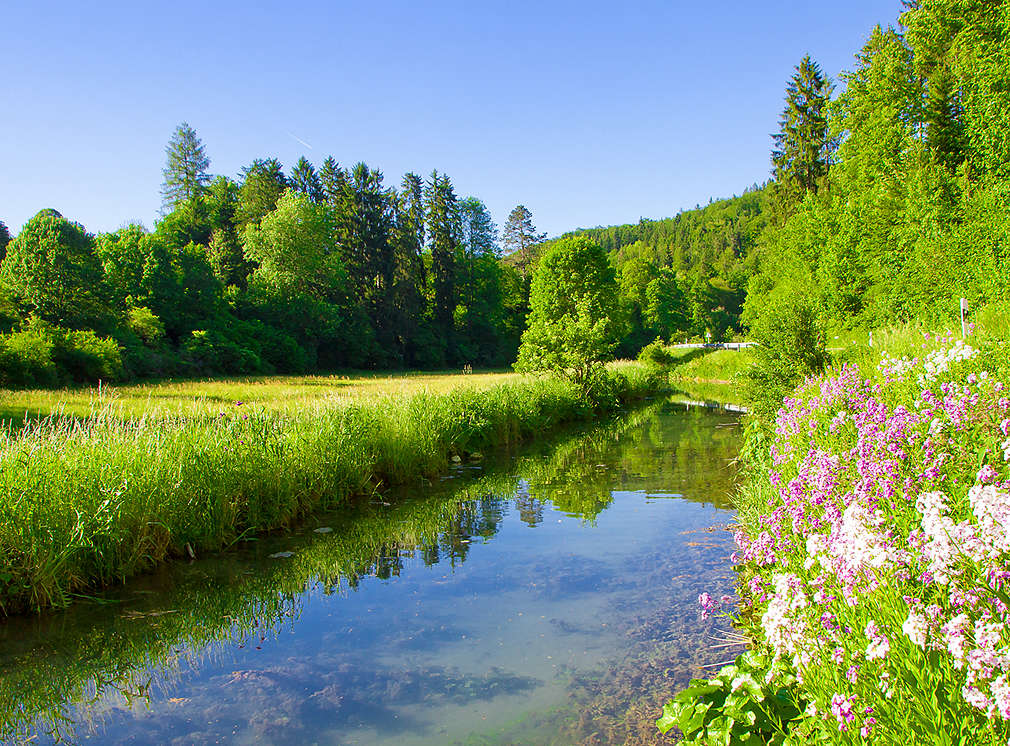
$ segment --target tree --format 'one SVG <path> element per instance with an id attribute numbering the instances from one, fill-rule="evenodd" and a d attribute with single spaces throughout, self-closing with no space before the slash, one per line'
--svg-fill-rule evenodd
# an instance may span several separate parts
<path id="1" fill-rule="evenodd" d="M 288 295 L 303 295 L 324 300 L 340 299 L 344 294 L 346 275 L 337 247 L 335 227 L 329 206 L 312 202 L 306 195 L 288 191 L 280 198 L 275 209 L 258 223 L 249 224 L 244 235 L 246 258 L 259 264 L 253 276 Z"/>
<path id="2" fill-rule="evenodd" d="M 8 244 L 6 254 L 0 267 L 0 281 L 12 291 L 26 315 L 31 314 L 51 323 L 78 329 L 93 328 L 103 324 L 108 315 L 102 266 L 96 253 L 94 238 L 79 224 L 70 222 L 53 210 L 44 210 L 30 219 L 16 238 Z"/>
<path id="3" fill-rule="evenodd" d="M 274 209 L 280 197 L 288 186 L 281 163 L 275 158 L 257 159 L 243 170 L 244 179 L 239 192 L 239 202 L 236 213 L 236 227 L 241 233 L 250 223 L 258 221 Z"/>
<path id="4" fill-rule="evenodd" d="M 426 232 L 432 260 L 433 303 L 433 316 L 450 355 L 454 354 L 454 314 L 457 298 L 457 275 L 456 256 L 462 229 L 456 196 L 449 177 L 434 170 L 425 190 L 425 206 L 427 222 Z"/>
<path id="5" fill-rule="evenodd" d="M 461 351 L 465 360 L 485 364 L 495 362 L 499 355 L 499 334 L 503 319 L 502 280 L 501 266 L 498 259 L 497 229 L 486 206 L 480 199 L 471 196 L 459 202 L 461 237 L 459 257 L 459 302 L 456 315 L 462 334 Z"/>
<path id="6" fill-rule="evenodd" d="M 163 212 L 169 212 L 185 201 L 201 197 L 205 192 L 210 181 L 207 171 L 211 162 L 206 154 L 202 143 L 194 130 L 184 121 L 178 127 L 166 147 L 166 165 L 163 171 L 164 180 L 162 188 Z"/>
<path id="7" fill-rule="evenodd" d="M 832 86 L 809 55 L 804 55 L 786 89 L 786 103 L 780 122 L 780 133 L 773 135 L 774 147 L 772 153 L 773 171 L 786 213 L 809 192 L 816 193 L 828 170 L 833 150 L 833 142 L 829 137 L 827 112 Z"/>
<path id="8" fill-rule="evenodd" d="M 328 156 L 324 161 L 319 172 L 319 177 L 320 187 L 323 199 L 332 205 L 335 205 L 341 197 L 344 183 L 346 181 L 347 175 L 332 156 Z"/>
<path id="9" fill-rule="evenodd" d="M 567 378 L 588 394 L 598 379 L 617 344 L 621 330 L 618 286 L 614 269 L 602 248 L 585 237 L 576 236 L 559 240 L 548 248 L 541 258 L 532 277 L 528 329 L 524 332 L 515 367 L 517 371 L 549 371 Z"/>
<path id="10" fill-rule="evenodd" d="M 7 227 L 2 220 L 0 222 L 0 262 L 2 262 L 3 258 L 6 254 L 7 245 L 9 244 L 12 238 Z"/>
<path id="11" fill-rule="evenodd" d="M 392 325 L 395 341 L 407 363 L 413 364 L 411 357 L 411 343 L 425 310 L 424 292 L 425 282 L 425 271 L 422 253 L 424 247 L 425 219 L 423 199 L 423 182 L 420 176 L 408 172 L 403 178 L 399 193 L 394 196 L 393 225 L 391 237 L 395 258 L 395 271 L 392 306 Z"/>
<path id="12" fill-rule="evenodd" d="M 546 237 L 546 233 L 538 234 L 533 223 L 532 214 L 525 206 L 520 204 L 510 212 L 503 229 L 502 239 L 506 252 L 515 256 L 518 265 L 524 274 L 529 274 L 534 250 Z"/>
<path id="13" fill-rule="evenodd" d="M 290 187 L 294 190 L 305 195 L 314 202 L 322 202 L 324 198 L 322 185 L 320 179 L 313 166 L 303 155 L 298 161 L 292 171 L 289 181 Z"/>

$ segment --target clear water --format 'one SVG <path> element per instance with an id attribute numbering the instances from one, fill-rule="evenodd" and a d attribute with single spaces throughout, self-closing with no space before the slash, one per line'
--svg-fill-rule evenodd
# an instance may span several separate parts
<path id="1" fill-rule="evenodd" d="M 0 628 L 0 713 L 5 741 L 146 744 L 274 743 L 279 744 L 662 744 L 653 724 L 665 700 L 705 665 L 731 658 L 734 652 L 712 648 L 713 623 L 698 619 L 697 594 L 732 592 L 728 498 L 740 433 L 733 415 L 662 403 L 605 426 L 568 434 L 525 453 L 457 465 L 442 481 L 407 493 L 377 494 L 352 511 L 322 516 L 295 532 L 245 544 L 228 553 L 168 568 L 118 591 L 40 619 L 10 620 Z"/>

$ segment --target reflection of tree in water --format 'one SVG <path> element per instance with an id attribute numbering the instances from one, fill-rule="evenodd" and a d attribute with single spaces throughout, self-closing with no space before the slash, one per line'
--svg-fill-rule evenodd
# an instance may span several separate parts
<path id="1" fill-rule="evenodd" d="M 540 525 L 543 521 L 544 506 L 543 502 L 532 497 L 527 493 L 519 492 L 513 501 L 513 505 L 523 523 L 532 528 Z"/>
<path id="2" fill-rule="evenodd" d="M 675 479 L 705 480 L 701 472 L 720 466 L 740 435 L 714 427 L 709 415 L 669 418 L 666 425 L 647 424 L 658 407 L 652 407 L 563 441 L 541 456 L 520 459 L 479 479 L 382 508 L 367 504 L 318 519 L 333 525 L 333 533 L 290 535 L 254 543 L 255 549 L 225 555 L 162 571 L 160 578 L 139 579 L 121 593 L 122 603 L 78 608 L 37 623 L 9 620 L 0 637 L 0 682 L 0 740 L 19 740 L 51 729 L 73 740 L 73 721 L 87 720 L 89 701 L 107 709 L 110 695 L 120 692 L 145 697 L 152 678 L 175 685 L 181 657 L 194 667 L 224 645 L 256 644 L 300 614 L 307 589 L 333 594 L 356 588 L 368 577 L 391 579 L 401 574 L 412 557 L 427 566 L 445 562 L 454 567 L 467 560 L 475 540 L 495 537 L 507 513 L 514 510 L 529 527 L 542 523 L 545 503 L 590 521 L 612 502 L 612 488 L 650 489 Z M 599 568 L 585 566 L 539 572 L 540 591 L 549 597 L 557 588 L 547 579 L 567 577 L 570 586 L 593 586 L 607 581 Z M 712 489 L 722 489 L 730 478 L 716 477 Z M 286 559 L 267 558 L 280 548 Z"/>

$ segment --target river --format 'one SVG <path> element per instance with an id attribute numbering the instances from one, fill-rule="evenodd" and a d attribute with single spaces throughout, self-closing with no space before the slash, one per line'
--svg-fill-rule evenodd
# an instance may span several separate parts
<path id="1" fill-rule="evenodd" d="M 725 620 L 700 620 L 696 597 L 705 590 L 715 596 L 732 592 L 730 504 L 740 432 L 736 415 L 662 401 L 601 426 L 564 433 L 515 454 L 498 454 L 457 464 L 440 481 L 409 490 L 378 492 L 352 509 L 318 516 L 292 532 L 241 542 L 222 555 L 180 562 L 55 614 L 5 621 L 0 627 L 0 736 L 9 743 L 194 744 L 610 744 L 663 744 L 653 724 L 667 697 L 707 667 L 733 657 L 734 651 L 713 647 Z"/>

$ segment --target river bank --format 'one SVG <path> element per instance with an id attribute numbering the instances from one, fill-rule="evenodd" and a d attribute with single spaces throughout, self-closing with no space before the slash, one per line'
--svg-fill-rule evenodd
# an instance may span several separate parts
<path id="1" fill-rule="evenodd" d="M 79 594 L 116 583 L 174 557 L 190 557 L 219 550 L 258 533 L 288 526 L 312 511 L 335 507 L 351 496 L 435 476 L 452 460 L 545 433 L 567 422 L 583 420 L 657 392 L 658 381 L 639 365 L 614 368 L 592 402 L 564 380 L 527 378 L 487 388 L 457 388 L 444 393 L 333 402 L 280 413 L 238 402 L 223 404 L 215 418 L 155 417 L 123 418 L 110 406 L 83 419 L 52 417 L 27 424 L 21 432 L 0 434 L 0 607 L 7 614 L 67 605 Z"/>
<path id="2" fill-rule="evenodd" d="M 808 382 L 786 400 L 769 435 L 753 427 L 743 453 L 750 466 L 738 499 L 737 561 L 739 602 L 702 597 L 707 613 L 727 613 L 753 650 L 717 676 L 696 682 L 669 704 L 660 723 L 664 730 L 676 725 L 696 744 L 711 738 L 740 743 L 753 736 L 769 743 L 1005 744 L 1010 733 L 1010 600 L 1004 587 L 1010 560 L 1005 528 L 1010 520 L 1010 351 L 1000 339 L 955 340 L 921 333 L 918 342 L 897 353 L 877 349 Z"/>

